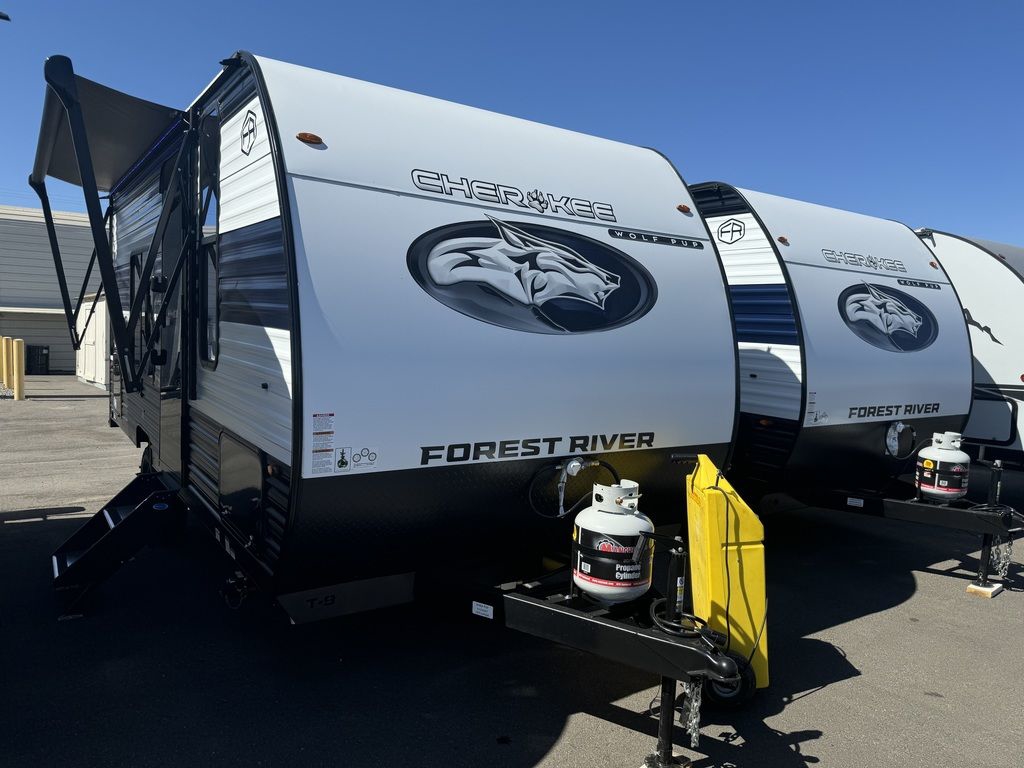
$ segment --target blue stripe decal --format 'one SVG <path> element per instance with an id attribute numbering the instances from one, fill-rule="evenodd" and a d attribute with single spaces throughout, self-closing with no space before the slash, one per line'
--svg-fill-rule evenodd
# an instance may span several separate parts
<path id="1" fill-rule="evenodd" d="M 798 345 L 799 337 L 788 287 L 784 284 L 764 284 L 762 285 L 737 285 L 729 286 L 730 298 L 735 319 L 737 341 L 756 343 Z"/>
<path id="2" fill-rule="evenodd" d="M 276 217 L 219 235 L 219 255 L 218 268 L 220 321 L 291 330 L 290 298 L 283 244 L 281 217 Z"/>

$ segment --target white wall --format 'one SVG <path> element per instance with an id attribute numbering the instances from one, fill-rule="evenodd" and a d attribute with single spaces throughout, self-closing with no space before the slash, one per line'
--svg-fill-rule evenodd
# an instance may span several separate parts
<path id="1" fill-rule="evenodd" d="M 76 375 L 80 381 L 94 385 L 102 389 L 107 389 L 109 377 L 109 347 L 108 322 L 105 296 L 97 300 L 94 315 L 89 318 L 89 309 L 92 305 L 92 296 L 87 296 L 77 323 L 77 329 L 83 343 L 76 353 Z"/>

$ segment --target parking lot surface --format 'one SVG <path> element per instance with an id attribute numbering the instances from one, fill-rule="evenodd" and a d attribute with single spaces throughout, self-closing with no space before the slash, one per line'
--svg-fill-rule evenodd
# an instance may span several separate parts
<path id="1" fill-rule="evenodd" d="M 49 553 L 131 478 L 140 454 L 121 432 L 106 425 L 106 401 L 69 385 L 46 397 L 0 404 L 0 765 L 125 766 L 554 766 L 638 766 L 654 745 L 657 724 L 647 711 L 657 692 L 657 679 L 581 653 L 473 620 L 438 616 L 425 604 L 296 627 L 258 593 L 232 611 L 218 591 L 231 566 L 211 541 L 192 528 L 180 543 L 147 549 L 98 589 L 90 615 L 60 623 L 51 585 Z M 1020 768 L 1024 761 L 1024 576 L 1014 563 L 1008 591 L 991 601 L 965 595 L 979 544 L 975 536 L 894 522 L 806 509 L 774 513 L 766 518 L 771 685 L 740 713 L 705 713 L 700 748 L 680 751 L 700 767 L 777 768 L 851 766 Z"/>

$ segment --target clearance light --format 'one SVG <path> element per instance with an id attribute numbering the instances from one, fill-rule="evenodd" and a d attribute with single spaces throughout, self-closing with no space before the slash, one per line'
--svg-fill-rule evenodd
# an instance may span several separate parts
<path id="1" fill-rule="evenodd" d="M 937 262 L 933 260 L 929 262 L 929 265 L 934 269 L 939 269 Z"/>
<path id="2" fill-rule="evenodd" d="M 779 235 L 777 239 L 779 243 L 789 246 L 789 241 L 787 237 Z"/>
<path id="3" fill-rule="evenodd" d="M 296 138 L 301 142 L 312 145 L 318 145 L 323 144 L 322 138 L 316 134 L 308 132 L 300 132 L 296 134 Z"/>
<path id="4" fill-rule="evenodd" d="M 691 211 L 690 207 L 684 204 L 680 204 L 675 207 L 678 211 L 684 214 L 689 214 Z"/>

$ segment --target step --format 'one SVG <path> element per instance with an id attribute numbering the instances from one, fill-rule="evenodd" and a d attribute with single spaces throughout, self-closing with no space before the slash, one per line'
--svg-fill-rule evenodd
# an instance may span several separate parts
<path id="1" fill-rule="evenodd" d="M 120 506 L 108 506 L 102 510 L 105 519 L 110 529 L 112 529 L 136 509 L 130 505 L 122 505 Z"/>
<path id="2" fill-rule="evenodd" d="M 53 575 L 55 579 L 70 568 L 85 552 L 85 550 L 74 550 L 66 552 L 58 552 L 51 556 L 52 561 Z"/>

